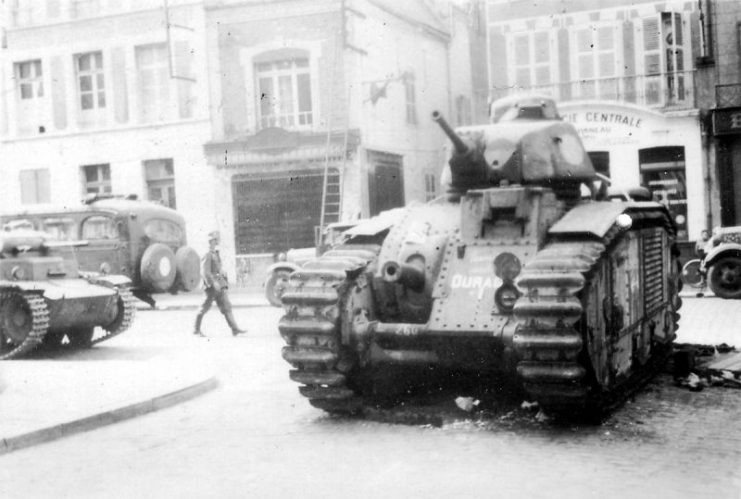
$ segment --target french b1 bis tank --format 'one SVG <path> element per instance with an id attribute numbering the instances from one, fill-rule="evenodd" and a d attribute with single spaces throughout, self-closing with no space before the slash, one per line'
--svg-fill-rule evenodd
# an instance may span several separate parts
<path id="1" fill-rule="evenodd" d="M 130 289 L 130 280 L 124 276 L 80 272 L 72 246 L 79 243 L 51 241 L 45 233 L 26 229 L 0 233 L 0 360 L 17 358 L 41 345 L 50 349 L 58 348 L 64 343 L 76 347 L 86 347 L 108 339 L 127 330 L 132 322 L 135 312 L 135 302 Z M 100 325 L 102 333 L 96 335 L 94 329 Z"/>
<path id="2" fill-rule="evenodd" d="M 507 379 L 508 373 L 544 411 L 560 415 L 603 413 L 654 372 L 670 352 L 679 318 L 679 273 L 673 221 L 662 204 L 646 201 L 608 199 L 605 178 L 596 174 L 573 126 L 560 120 L 553 100 L 531 96 L 492 105 L 492 124 L 460 128 L 456 134 L 437 112 L 432 115 L 452 141 L 453 153 L 443 177 L 449 183 L 446 198 L 381 214 L 346 232 L 347 240 L 292 274 L 283 301 L 285 312 L 278 325 L 285 342 L 283 356 L 293 367 L 289 374 L 312 405 L 330 412 L 351 413 L 373 404 L 386 387 L 403 383 L 398 366 L 422 373 L 448 369 L 470 373 L 475 378 Z"/>

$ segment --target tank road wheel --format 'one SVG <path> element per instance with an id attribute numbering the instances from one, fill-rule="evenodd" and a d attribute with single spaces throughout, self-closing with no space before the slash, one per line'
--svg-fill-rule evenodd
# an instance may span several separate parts
<path id="1" fill-rule="evenodd" d="M 265 294 L 266 298 L 271 305 L 278 307 L 282 306 L 282 302 L 281 298 L 285 291 L 288 285 L 288 281 L 291 271 L 287 270 L 276 270 L 271 275 L 265 286 Z"/>
<path id="2" fill-rule="evenodd" d="M 109 324 L 102 326 L 106 334 L 92 340 L 91 344 L 96 344 L 126 331 L 131 325 L 135 316 L 136 308 L 136 302 L 131 290 L 127 287 L 116 288 L 118 293 L 117 306 L 117 313 L 115 319 Z"/>
<path id="3" fill-rule="evenodd" d="M 666 270 L 661 262 L 663 255 L 660 239 L 646 238 L 641 256 L 647 284 L 644 300 L 646 316 L 633 319 L 633 323 L 646 328 L 641 335 L 626 331 L 626 312 L 620 305 L 620 300 L 608 298 L 606 294 L 614 277 L 613 266 L 628 260 L 624 247 L 619 246 L 623 236 L 611 239 L 609 235 L 604 241 L 558 242 L 547 244 L 524 269 L 517 284 L 526 292 L 515 304 L 514 313 L 520 324 L 513 342 L 520 357 L 516 370 L 526 391 L 547 413 L 587 416 L 598 416 L 618 403 L 655 373 L 669 352 L 679 316 L 676 312 L 681 305 L 677 292 L 679 277 L 677 259 Z M 666 283 L 666 301 L 662 292 L 662 281 Z M 627 267 L 620 267 L 620 273 L 627 274 Z M 663 343 L 655 340 L 663 334 Z"/>
<path id="4" fill-rule="evenodd" d="M 731 256 L 727 256 L 720 259 L 713 264 L 709 272 L 711 289 L 715 295 L 725 299 L 730 299 L 741 298 L 741 258 Z"/>
<path id="5" fill-rule="evenodd" d="M 38 295 L 12 290 L 0 292 L 0 361 L 18 357 L 34 349 L 42 340 L 48 329 L 49 321 L 49 313 L 44 299 Z"/>
<path id="6" fill-rule="evenodd" d="M 331 413 L 352 414 L 362 411 L 363 401 L 361 391 L 354 385 L 351 373 L 357 369 L 357 357 L 348 345 L 343 343 L 343 309 L 350 293 L 373 264 L 380 248 L 376 246 L 359 246 L 345 245 L 329 251 L 320 257 L 307 263 L 299 270 L 291 274 L 288 288 L 281 298 L 286 314 L 280 319 L 279 330 L 287 344 L 282 351 L 283 358 L 295 368 L 288 373 L 291 379 L 301 384 L 299 391 L 313 406 Z"/>

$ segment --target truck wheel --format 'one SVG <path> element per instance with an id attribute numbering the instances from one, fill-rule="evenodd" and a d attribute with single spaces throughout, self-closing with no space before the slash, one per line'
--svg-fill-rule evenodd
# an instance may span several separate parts
<path id="1" fill-rule="evenodd" d="M 196 251 L 190 247 L 185 246 L 178 249 L 175 255 L 177 274 L 177 284 L 179 288 L 188 291 L 192 291 L 197 288 L 200 281 L 200 259 Z"/>
<path id="2" fill-rule="evenodd" d="M 176 265 L 175 256 L 170 248 L 161 243 L 155 243 L 148 247 L 143 254 L 140 267 L 141 273 L 141 278 L 145 286 L 149 289 L 158 292 L 164 292 L 171 288 L 175 280 L 176 274 Z"/>
<path id="3" fill-rule="evenodd" d="M 287 270 L 275 270 L 265 285 L 265 294 L 268 301 L 272 306 L 278 307 L 282 306 L 281 298 L 287 287 L 289 277 L 291 272 Z"/>
<path id="4" fill-rule="evenodd" d="M 722 298 L 729 299 L 741 298 L 741 258 L 731 256 L 727 256 L 721 258 L 714 263 L 710 270 L 710 287 L 714 294 Z"/>

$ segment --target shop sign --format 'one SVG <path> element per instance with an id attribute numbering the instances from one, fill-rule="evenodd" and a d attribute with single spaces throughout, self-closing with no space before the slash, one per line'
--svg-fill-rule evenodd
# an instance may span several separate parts
<path id="1" fill-rule="evenodd" d="M 604 144 L 624 144 L 637 142 L 639 134 L 643 132 L 644 124 L 642 117 L 628 111 L 589 109 L 591 110 L 569 111 L 561 115 L 564 120 L 574 125 L 578 133 L 583 140 L 590 139 L 595 139 Z"/>
<path id="2" fill-rule="evenodd" d="M 713 135 L 722 135 L 741 134 L 741 108 L 726 108 L 726 109 L 713 110 Z"/>

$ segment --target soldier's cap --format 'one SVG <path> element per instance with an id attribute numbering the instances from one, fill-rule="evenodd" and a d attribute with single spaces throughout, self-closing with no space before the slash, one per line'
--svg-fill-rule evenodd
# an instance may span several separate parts
<path id="1" fill-rule="evenodd" d="M 220 237 L 219 231 L 213 231 L 208 234 L 208 239 L 209 243 L 210 241 L 219 239 Z"/>

